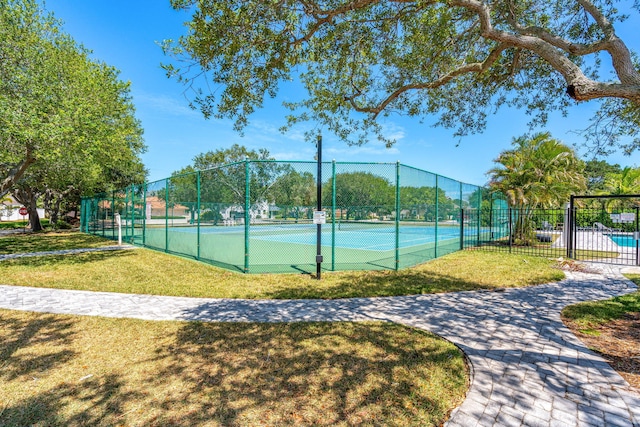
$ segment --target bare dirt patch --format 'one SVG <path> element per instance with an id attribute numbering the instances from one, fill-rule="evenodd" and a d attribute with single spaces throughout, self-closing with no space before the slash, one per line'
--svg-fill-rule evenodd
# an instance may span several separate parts
<path id="1" fill-rule="evenodd" d="M 587 330 L 579 328 L 576 322 L 563 317 L 563 321 L 572 332 L 590 348 L 600 354 L 636 391 L 640 394 L 640 312 L 626 313 L 622 318 L 614 320 Z"/>

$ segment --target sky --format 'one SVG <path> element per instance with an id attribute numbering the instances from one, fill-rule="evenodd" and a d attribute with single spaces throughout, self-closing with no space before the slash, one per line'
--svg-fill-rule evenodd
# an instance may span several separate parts
<path id="1" fill-rule="evenodd" d="M 149 173 L 149 181 L 159 180 L 192 163 L 193 158 L 200 153 L 227 148 L 236 143 L 255 150 L 265 148 L 278 160 L 314 160 L 316 149 L 314 143 L 303 140 L 303 129 L 297 128 L 283 135 L 279 130 L 289 111 L 280 105 L 287 95 L 286 90 L 276 99 L 267 101 L 264 108 L 253 114 L 243 136 L 234 131 L 231 120 L 205 119 L 199 111 L 190 109 L 184 87 L 174 79 L 167 78 L 160 64 L 170 62 L 170 58 L 164 56 L 158 43 L 166 39 L 176 39 L 185 32 L 184 23 L 190 19 L 190 12 L 172 10 L 168 0 L 48 0 L 46 8 L 64 22 L 64 31 L 93 52 L 93 57 L 121 70 L 120 79 L 131 82 L 131 93 L 136 109 L 136 117 L 141 121 L 148 150 L 141 157 Z M 399 162 L 471 184 L 484 185 L 488 180 L 486 172 L 493 167 L 500 152 L 511 148 L 511 140 L 528 132 L 527 117 L 523 110 L 503 110 L 489 118 L 487 128 L 483 133 L 462 138 L 453 138 L 453 130 L 431 127 L 435 119 L 426 118 L 422 124 L 418 120 L 394 116 L 385 123 L 385 133 L 396 138 L 397 142 L 391 149 L 376 141 L 360 146 L 349 146 L 327 132 L 323 132 L 323 161 Z M 583 103 L 572 108 L 567 118 L 553 113 L 545 130 L 568 145 L 581 144 L 582 138 L 574 132 L 586 127 L 588 117 L 596 105 Z M 624 27 L 618 29 L 618 34 L 638 52 L 637 26 L 640 20 L 636 13 L 629 19 Z M 640 152 L 632 156 L 612 155 L 604 160 L 624 166 L 640 166 Z M 590 154 L 578 149 L 583 158 L 591 158 Z"/>

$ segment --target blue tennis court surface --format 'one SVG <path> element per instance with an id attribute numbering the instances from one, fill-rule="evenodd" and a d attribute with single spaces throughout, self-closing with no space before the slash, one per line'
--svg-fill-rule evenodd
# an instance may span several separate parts
<path id="1" fill-rule="evenodd" d="M 333 241 L 336 247 L 374 251 L 388 251 L 396 248 L 395 226 L 385 226 L 377 226 L 368 228 L 357 225 L 352 227 L 348 225 L 335 228 L 335 242 L 332 226 L 329 224 L 322 227 L 321 237 L 323 246 L 331 246 Z M 283 225 L 253 225 L 249 226 L 250 234 L 250 239 L 272 242 L 311 245 L 315 245 L 317 232 L 316 226 L 312 224 L 285 224 Z M 460 227 L 440 227 L 436 230 L 436 226 L 400 226 L 398 248 L 406 248 L 435 243 L 437 231 L 437 242 L 450 241 L 460 238 Z M 200 234 L 233 234 L 244 233 L 245 226 L 200 226 Z M 198 227 L 175 227 L 170 230 L 185 233 L 197 233 Z M 474 235 L 478 233 L 478 228 L 470 228 L 464 231 L 468 235 Z"/>

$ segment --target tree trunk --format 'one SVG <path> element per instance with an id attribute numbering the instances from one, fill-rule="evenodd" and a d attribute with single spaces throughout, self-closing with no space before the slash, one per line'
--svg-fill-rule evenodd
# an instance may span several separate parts
<path id="1" fill-rule="evenodd" d="M 35 199 L 34 201 L 33 208 L 32 206 L 28 206 L 27 208 L 29 212 L 29 225 L 32 231 L 35 232 L 40 231 L 42 230 L 42 226 L 41 224 L 39 215 L 35 206 Z"/>
<path id="2" fill-rule="evenodd" d="M 27 188 L 21 189 L 14 189 L 12 192 L 13 197 L 27 208 L 29 216 L 29 226 L 34 232 L 43 230 L 41 224 L 39 215 L 37 211 L 37 200 L 38 196 L 34 190 Z"/>

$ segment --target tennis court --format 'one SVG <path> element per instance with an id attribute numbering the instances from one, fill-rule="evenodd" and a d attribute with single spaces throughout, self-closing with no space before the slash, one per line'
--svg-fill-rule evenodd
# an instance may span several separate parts
<path id="1" fill-rule="evenodd" d="M 247 161 L 176 176 L 84 199 L 82 207 L 83 231 L 115 239 L 115 214 L 119 213 L 123 225 L 124 241 L 170 253 L 186 256 L 226 268 L 247 273 L 276 272 L 316 272 L 317 230 L 313 220 L 317 206 L 317 164 L 313 162 Z M 322 209 L 326 220 L 321 233 L 322 268 L 326 271 L 386 269 L 394 270 L 415 265 L 458 250 L 478 241 L 493 219 L 476 214 L 482 203 L 492 203 L 485 189 L 397 163 L 352 163 L 332 162 L 322 164 Z"/>
<path id="2" fill-rule="evenodd" d="M 251 272 L 314 272 L 315 268 L 317 230 L 316 225 L 309 223 L 296 224 L 290 223 L 278 224 L 263 223 L 248 226 L 249 237 L 246 241 L 244 225 L 226 226 L 214 226 L 146 227 L 143 245 L 164 251 L 169 246 L 170 252 L 188 256 L 242 272 L 247 252 Z M 394 269 L 398 258 L 402 267 L 413 265 L 460 249 L 460 227 L 451 225 L 399 225 L 397 235 L 395 224 L 354 223 L 326 224 L 322 227 L 321 240 L 321 249 L 324 259 L 323 268 L 327 271 L 351 269 L 365 270 L 380 269 Z M 468 227 L 464 232 L 466 237 L 478 235 L 478 229 Z"/>
<path id="3" fill-rule="evenodd" d="M 337 224 L 335 230 L 330 223 L 322 228 L 321 238 L 325 245 L 335 244 L 335 247 L 367 250 L 372 251 L 385 251 L 394 250 L 396 246 L 396 229 L 393 224 L 367 225 L 350 223 L 346 224 Z M 279 224 L 275 225 L 267 224 L 250 226 L 250 238 L 272 242 L 295 244 L 307 244 L 316 245 L 317 229 L 315 224 Z M 438 242 L 460 239 L 460 227 L 437 227 L 432 226 L 405 226 L 399 227 L 399 248 L 405 248 Z M 199 232 L 203 234 L 243 234 L 246 229 L 242 226 L 232 226 L 230 227 L 200 227 Z M 170 229 L 170 233 L 198 233 L 198 227 L 175 227 Z"/>

